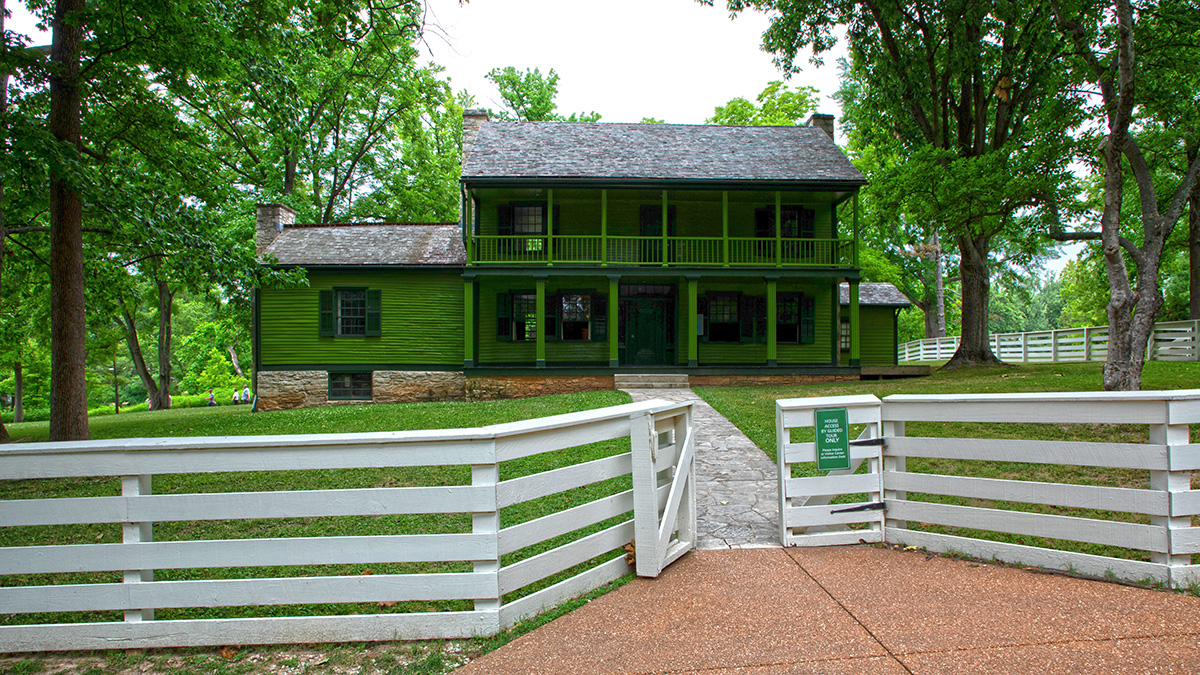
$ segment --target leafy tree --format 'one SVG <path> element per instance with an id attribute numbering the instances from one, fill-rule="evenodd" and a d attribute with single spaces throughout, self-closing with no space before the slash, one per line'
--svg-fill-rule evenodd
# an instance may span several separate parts
<path id="1" fill-rule="evenodd" d="M 793 126 L 803 124 L 806 117 L 817 109 L 817 90 L 813 87 L 802 86 L 791 89 L 781 81 L 771 81 L 757 97 L 757 104 L 740 97 L 732 99 L 726 104 L 715 108 L 713 117 L 706 120 L 706 124 L 766 126 Z"/>
<path id="2" fill-rule="evenodd" d="M 1189 88 L 1195 78 L 1173 76 L 1181 71 L 1193 73 L 1200 58 L 1200 27 L 1193 3 L 1180 0 L 1165 0 L 1136 7 L 1129 0 L 1052 2 L 1061 31 L 1075 46 L 1074 66 L 1084 79 L 1099 88 L 1100 105 L 1092 109 L 1108 131 L 1099 145 L 1103 168 L 1104 188 L 1099 232 L 1079 233 L 1066 238 L 1099 240 L 1110 291 L 1106 311 L 1109 327 L 1108 354 L 1103 373 L 1105 390 L 1139 390 L 1147 341 L 1163 301 L 1159 278 L 1163 250 L 1200 175 L 1200 155 L 1192 159 L 1181 179 L 1168 185 L 1156 179 L 1155 168 L 1136 132 L 1139 121 L 1176 138 L 1180 154 L 1186 154 L 1189 144 L 1200 137 L 1200 114 L 1194 112 L 1200 101 L 1200 94 Z M 1134 180 L 1139 200 L 1134 230 L 1140 230 L 1140 245 L 1121 222 L 1127 179 Z M 1164 94 L 1191 107 L 1191 112 L 1175 118 L 1176 105 L 1156 103 Z M 1128 263 L 1133 263 L 1135 282 L 1130 277 Z M 1158 98 L 1148 102 L 1147 95 L 1152 93 Z"/>
<path id="3" fill-rule="evenodd" d="M 763 42 L 782 68 L 794 73 L 801 49 L 810 48 L 819 56 L 836 42 L 835 26 L 846 26 L 851 58 L 848 78 L 860 85 L 851 93 L 859 109 L 874 113 L 860 116 L 848 133 L 868 134 L 872 143 L 894 147 L 896 156 L 908 158 L 899 168 L 919 190 L 912 195 L 914 224 L 933 223 L 957 245 L 962 289 L 962 342 L 950 365 L 996 362 L 988 341 L 988 296 L 993 238 L 1002 233 L 1015 233 L 1017 218 L 1059 190 L 1066 177 L 1067 142 L 1062 121 L 1071 121 L 1073 108 L 1065 74 L 1057 64 L 1064 49 L 1047 4 L 960 0 L 882 5 L 870 0 L 833 0 L 798 3 L 787 0 L 729 0 L 729 8 L 736 12 L 752 7 L 774 15 Z"/>
<path id="4" fill-rule="evenodd" d="M 592 122 L 600 121 L 600 113 L 593 112 L 573 113 L 565 117 L 558 113 L 555 98 L 557 94 L 559 76 L 552 68 L 545 76 L 536 68 L 519 71 L 513 66 L 494 68 L 486 76 L 498 89 L 506 108 L 494 113 L 495 118 L 504 121 L 547 121 Z"/>

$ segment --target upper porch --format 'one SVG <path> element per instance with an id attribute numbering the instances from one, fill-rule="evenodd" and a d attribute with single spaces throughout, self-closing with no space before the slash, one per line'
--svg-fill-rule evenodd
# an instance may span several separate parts
<path id="1" fill-rule="evenodd" d="M 814 191 L 751 189 L 730 190 L 581 187 L 464 187 L 463 234 L 468 266 L 533 266 L 791 268 L 857 269 L 857 189 Z"/>

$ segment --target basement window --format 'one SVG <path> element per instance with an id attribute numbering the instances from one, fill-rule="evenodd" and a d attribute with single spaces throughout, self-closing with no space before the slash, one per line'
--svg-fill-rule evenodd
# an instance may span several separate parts
<path id="1" fill-rule="evenodd" d="M 372 400 L 372 372 L 358 373 L 331 373 L 329 375 L 329 382 L 328 399 L 333 400 Z"/>

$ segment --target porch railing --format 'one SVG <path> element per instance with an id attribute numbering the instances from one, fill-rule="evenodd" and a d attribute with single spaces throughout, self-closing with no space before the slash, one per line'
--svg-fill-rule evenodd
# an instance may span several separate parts
<path id="1" fill-rule="evenodd" d="M 744 237 L 614 236 L 603 237 L 591 235 L 520 236 L 476 235 L 468 241 L 469 264 L 542 264 L 727 266 L 852 267 L 854 241 L 850 239 L 781 239 Z"/>

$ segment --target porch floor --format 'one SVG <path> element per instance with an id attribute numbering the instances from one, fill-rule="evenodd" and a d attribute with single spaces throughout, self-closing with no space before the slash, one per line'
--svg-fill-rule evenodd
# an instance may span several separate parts
<path id="1" fill-rule="evenodd" d="M 637 579 L 455 671 L 463 674 L 570 673 L 703 673 L 707 675 L 771 675 L 783 673 L 848 673 L 913 674 L 1200 672 L 1200 598 L 1166 592 L 872 546 L 714 550 L 690 552 L 656 579 Z"/>

